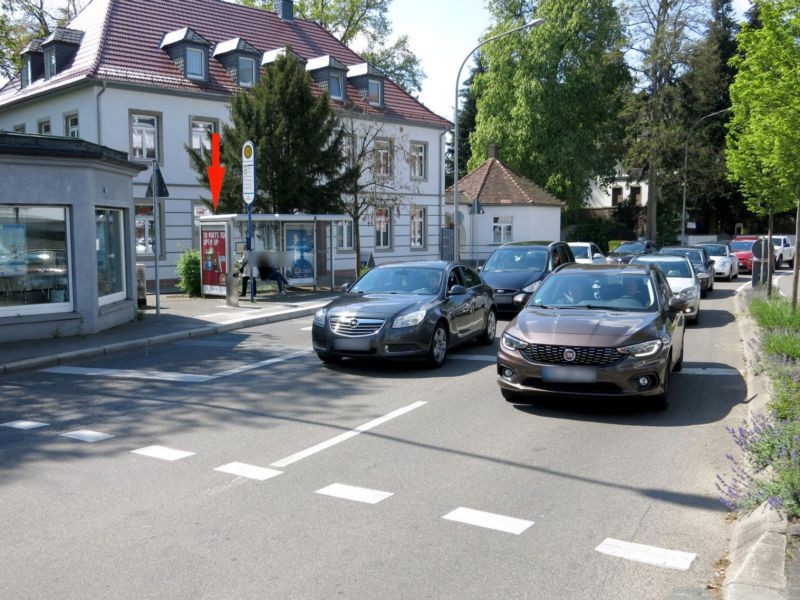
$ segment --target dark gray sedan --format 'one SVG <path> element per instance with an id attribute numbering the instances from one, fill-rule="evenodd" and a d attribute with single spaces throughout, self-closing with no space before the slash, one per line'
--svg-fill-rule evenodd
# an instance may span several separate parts
<path id="1" fill-rule="evenodd" d="M 467 266 L 441 261 L 425 261 L 381 265 L 370 270 L 361 277 L 341 296 L 315 314 L 312 329 L 312 341 L 314 349 L 321 360 L 327 363 L 339 362 L 343 357 L 370 357 L 404 359 L 423 359 L 430 367 L 440 367 L 444 362 L 449 348 L 473 339 L 486 345 L 494 341 L 497 321 L 492 288 L 483 283 L 477 272 Z"/>

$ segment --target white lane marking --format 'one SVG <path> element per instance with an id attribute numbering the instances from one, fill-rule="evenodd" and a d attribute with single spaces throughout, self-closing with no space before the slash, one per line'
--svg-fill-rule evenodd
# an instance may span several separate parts
<path id="1" fill-rule="evenodd" d="M 260 362 L 242 366 L 215 374 L 211 378 L 215 379 L 237 374 L 265 366 L 282 362 L 305 355 L 311 352 L 311 349 L 306 349 L 291 353 L 285 356 L 268 359 Z"/>
<path id="2" fill-rule="evenodd" d="M 307 326 L 309 327 L 304 327 L 299 330 L 301 331 L 310 331 L 312 330 L 312 326 Z"/>
<path id="3" fill-rule="evenodd" d="M 158 445 L 154 445 L 131 451 L 132 453 L 168 461 L 174 461 L 194 455 L 196 453 L 172 449 Z"/>
<path id="4" fill-rule="evenodd" d="M 60 436 L 91 443 L 108 439 L 114 437 L 113 435 L 103 433 L 90 430 L 78 430 L 61 434 Z"/>
<path id="5" fill-rule="evenodd" d="M 8 427 L 23 430 L 29 430 L 47 426 L 49 425 L 48 423 L 26 420 L 18 420 L 0 424 L 0 426 Z"/>
<path id="6" fill-rule="evenodd" d="M 233 462 L 213 469 L 217 471 L 243 477 L 263 481 L 282 474 L 282 471 L 275 470 L 237 462 Z"/>
<path id="7" fill-rule="evenodd" d="M 742 374 L 738 370 L 731 368 L 703 368 L 699 367 L 695 368 L 689 367 L 684 367 L 679 374 L 694 375 L 730 376 L 739 376 Z"/>
<path id="8" fill-rule="evenodd" d="M 315 493 L 330 496 L 370 504 L 376 504 L 393 495 L 392 493 L 353 486 L 337 483 L 335 483 L 316 491 Z"/>
<path id="9" fill-rule="evenodd" d="M 447 359 L 460 360 L 467 360 L 487 362 L 497 362 L 497 355 L 468 355 L 450 354 Z"/>
<path id="10" fill-rule="evenodd" d="M 679 570 L 688 570 L 697 554 L 678 551 L 607 538 L 594 550 L 612 556 L 661 567 Z"/>
<path id="11" fill-rule="evenodd" d="M 153 370 L 131 370 L 76 367 L 61 366 L 42 370 L 49 373 L 90 376 L 100 376 L 112 378 L 155 380 L 189 383 L 200 383 L 208 381 L 214 376 L 165 372 Z"/>
<path id="12" fill-rule="evenodd" d="M 492 513 L 480 511 L 463 507 L 459 507 L 441 518 L 444 519 L 518 535 L 535 523 L 535 522 Z"/>
<path id="13" fill-rule="evenodd" d="M 396 410 L 328 440 L 282 459 L 271 464 L 271 466 L 280 468 L 285 467 L 342 442 L 409 412 L 426 404 L 426 401 L 418 401 Z"/>

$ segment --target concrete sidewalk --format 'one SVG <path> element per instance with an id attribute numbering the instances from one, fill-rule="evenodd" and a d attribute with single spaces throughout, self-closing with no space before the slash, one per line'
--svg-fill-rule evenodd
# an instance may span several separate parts
<path id="1" fill-rule="evenodd" d="M 204 336 L 267 323 L 286 320 L 311 315 L 339 293 L 300 290 L 289 292 L 283 296 L 268 292 L 258 296 L 252 305 L 248 298 L 241 298 L 239 307 L 228 307 L 224 298 L 190 298 L 180 294 L 160 294 L 160 315 L 156 317 L 156 300 L 154 295 L 147 295 L 148 308 L 140 311 L 140 318 L 126 324 L 92 335 L 35 340 L 10 343 L 0 346 L 0 375 L 4 375 L 69 363 L 87 358 L 158 345 L 177 340 Z"/>

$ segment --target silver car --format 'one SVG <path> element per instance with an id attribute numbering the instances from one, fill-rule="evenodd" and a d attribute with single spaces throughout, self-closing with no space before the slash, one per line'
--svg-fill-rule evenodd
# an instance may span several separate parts
<path id="1" fill-rule="evenodd" d="M 684 257 L 667 255 L 643 255 L 633 258 L 630 264 L 655 264 L 666 277 L 671 290 L 674 296 L 686 300 L 686 306 L 683 310 L 685 319 L 694 323 L 698 322 L 700 314 L 701 285 L 696 272 L 690 260 Z"/>

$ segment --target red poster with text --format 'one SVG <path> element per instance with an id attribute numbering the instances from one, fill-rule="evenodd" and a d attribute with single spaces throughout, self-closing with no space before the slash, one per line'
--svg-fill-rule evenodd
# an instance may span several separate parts
<path id="1" fill-rule="evenodd" d="M 226 296 L 226 266 L 227 262 L 226 251 L 226 233 L 223 229 L 215 230 L 203 229 L 201 237 L 201 260 L 202 292 L 205 294 Z"/>

